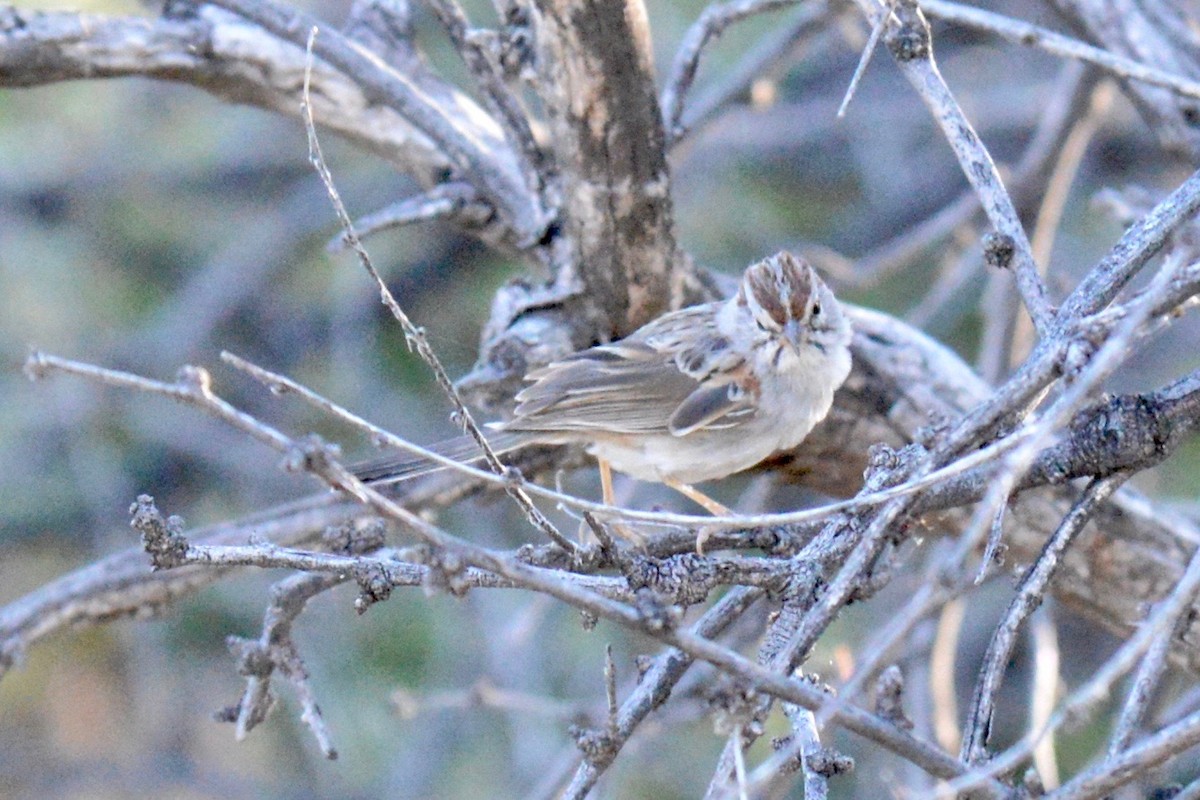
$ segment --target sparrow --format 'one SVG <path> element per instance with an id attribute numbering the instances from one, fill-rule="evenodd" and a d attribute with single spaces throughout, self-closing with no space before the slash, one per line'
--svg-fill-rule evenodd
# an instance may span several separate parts
<path id="1" fill-rule="evenodd" d="M 796 447 L 829 412 L 834 393 L 850 373 L 852 328 L 835 296 L 806 261 L 785 251 L 748 266 L 733 297 L 666 313 L 618 341 L 587 348 L 529 372 L 510 419 L 490 424 L 489 444 L 500 454 L 531 444 L 581 444 L 599 461 L 606 503 L 611 503 L 611 468 L 635 478 L 666 484 L 718 515 L 730 511 L 691 486 L 748 469 L 776 452 Z M 356 476 L 367 482 L 391 483 L 439 468 L 431 461 L 389 456 L 353 467 Z M 466 436 L 433 446 L 437 452 L 463 462 L 481 458 L 477 446 Z"/>

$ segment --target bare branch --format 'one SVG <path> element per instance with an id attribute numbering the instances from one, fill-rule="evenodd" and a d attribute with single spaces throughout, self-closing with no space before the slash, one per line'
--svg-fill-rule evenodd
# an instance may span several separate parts
<path id="1" fill-rule="evenodd" d="M 239 662 L 239 670 L 246 678 L 247 686 L 237 705 L 220 713 L 220 718 L 235 722 L 239 741 L 266 718 L 274 704 L 269 682 L 273 672 L 278 671 L 292 683 L 301 701 L 302 710 L 301 717 L 311 730 L 324 756 L 333 761 L 338 755 L 309 681 L 309 676 L 292 635 L 292 626 L 310 599 L 342 582 L 342 574 L 327 575 L 297 575 L 274 586 L 272 601 L 264 615 L 262 635 L 255 641 L 230 636 L 228 646 Z"/>
<path id="2" fill-rule="evenodd" d="M 695 661 L 686 653 L 672 648 L 659 655 L 645 671 L 636 689 L 621 706 L 614 725 L 607 738 L 603 749 L 591 752 L 577 770 L 563 797 L 581 800 L 587 795 L 644 719 L 666 700 L 675 686 Z M 761 590 L 740 588 L 728 593 L 710 609 L 692 627 L 693 633 L 708 638 L 714 638 L 763 596 Z"/>
<path id="3" fill-rule="evenodd" d="M 1085 771 L 1057 790 L 1044 796 L 1049 800 L 1086 800 L 1090 798 L 1103 797 L 1200 743 L 1200 711 L 1156 733 L 1111 761 Z M 1173 797 L 1184 798 L 1186 793 L 1180 793 Z"/>
<path id="4" fill-rule="evenodd" d="M 471 413 L 454 387 L 444 367 L 429 343 L 424 331 L 413 324 L 401 307 L 374 266 L 355 230 L 324 160 L 308 102 L 309 92 L 308 73 L 306 73 L 304 89 L 306 130 L 308 134 L 310 160 L 322 180 L 343 230 L 348 244 L 356 253 L 360 262 L 379 289 L 381 300 L 402 327 L 409 345 L 431 369 L 438 385 L 452 404 L 455 416 L 479 446 L 489 467 L 498 475 L 506 474 L 507 469 L 491 448 Z M 532 525 L 539 529 L 553 541 L 569 551 L 573 546 L 536 507 L 526 493 L 518 485 L 506 488 L 509 494 L 526 515 Z M 310 54 L 315 47 L 318 31 L 314 26 L 309 35 L 307 45 Z"/>
<path id="5" fill-rule="evenodd" d="M 491 208 L 477 201 L 477 193 L 469 186 L 459 182 L 438 185 L 424 193 L 404 199 L 385 208 L 362 217 L 352 223 L 361 239 L 386 230 L 439 219 L 449 219 L 466 229 L 480 229 L 491 217 Z M 345 249 L 347 245 L 345 234 L 340 234 L 325 245 L 328 251 L 337 252 Z"/>
<path id="6" fill-rule="evenodd" d="M 511 90 L 505 80 L 502 68 L 494 56 L 468 28 L 468 20 L 457 0 L 425 0 L 445 28 L 454 46 L 469 68 L 495 117 L 504 128 L 510 145 L 519 156 L 520 164 L 525 175 L 529 192 L 540 197 L 543 189 L 544 173 L 543 155 L 532 132 L 527 112 L 518 94 Z"/>
<path id="7" fill-rule="evenodd" d="M 1170 75 L 1182 77 L 1193 82 L 1200 81 L 1200 36 L 1195 27 L 1195 7 L 1185 3 L 1159 2 L 1135 2 L 1131 0 L 1054 0 L 1051 4 L 1083 37 L 1113 53 Z M 1196 126 L 1198 106 L 1194 99 L 1146 82 L 1123 81 L 1125 90 L 1138 106 L 1153 133 L 1166 148 L 1190 159 L 1193 164 L 1200 153 L 1200 133 Z"/>
<path id="8" fill-rule="evenodd" d="M 0 609 L 0 678 L 18 662 L 29 647 L 59 630 L 103 624 L 119 618 L 148 615 L 221 580 L 228 571 L 214 568 L 184 568 L 153 572 L 148 569 L 145 552 L 139 547 L 119 552 L 52 581 Z M 281 546 L 298 546 L 315 540 L 326 527 L 338 525 L 361 514 L 361 508 L 329 493 L 271 509 L 240 521 L 228 522 L 192 532 L 192 540 L 212 544 L 229 544 L 246 541 L 252 533 Z"/>
<path id="9" fill-rule="evenodd" d="M 1031 247 L 1019 218 L 992 159 L 945 84 L 934 61 L 929 28 L 914 0 L 902 0 L 897 6 L 897 18 L 888 34 L 888 43 L 902 72 L 929 108 L 953 149 L 966 177 L 979 196 L 989 220 L 998 234 L 1012 245 L 1011 263 L 1024 304 L 1040 334 L 1046 335 L 1051 320 L 1052 310 L 1031 252 Z M 887 16 L 887 12 L 879 8 L 876 0 L 861 0 L 860 6 L 874 25 Z"/>
<path id="10" fill-rule="evenodd" d="M 1013 169 L 1009 183 L 1017 209 L 1023 211 L 1041 196 L 1047 168 L 1062 146 L 1073 122 L 1081 112 L 1097 79 L 1074 61 L 1061 69 L 1027 146 Z M 980 208 L 981 200 L 976 192 L 968 188 L 952 202 L 917 225 L 909 227 L 856 261 L 853 279 L 855 285 L 872 286 L 971 220 Z M 934 303 L 932 292 L 923 303 Z"/>
<path id="11" fill-rule="evenodd" d="M 673 121 L 669 116 L 674 100 L 667 97 L 671 84 L 664 89 L 661 102 L 669 143 L 676 146 L 688 135 L 694 136 L 704 125 L 713 120 L 732 103 L 747 97 L 753 85 L 781 65 L 811 37 L 827 30 L 828 23 L 832 22 L 830 4 L 825 0 L 807 0 L 788 23 L 748 53 L 725 75 L 716 78 L 714 85 L 702 92 L 683 109 L 679 118 Z M 831 37 L 822 36 L 824 42 Z"/>
<path id="12" fill-rule="evenodd" d="M 1027 618 L 1043 600 L 1048 583 L 1061 563 L 1062 554 L 1090 519 L 1095 507 L 1106 499 L 1124 480 L 1124 475 L 1094 481 L 1064 519 L 1036 562 L 1026 575 L 1004 618 L 993 632 L 975 690 L 970 712 L 964 732 L 961 755 L 965 762 L 975 764 L 985 759 L 987 742 L 991 730 L 997 696 L 1017 640 L 1017 634 Z"/>
<path id="13" fill-rule="evenodd" d="M 1089 314 L 1095 313 L 1112 301 L 1128 283 L 1167 242 L 1174 231 L 1194 217 L 1200 209 L 1200 170 L 1193 174 L 1143 218 L 1126 229 L 1119 240 L 1101 262 L 1090 271 L 1062 304 L 1059 313 L 1060 324 L 1065 324 Z"/>
<path id="14" fill-rule="evenodd" d="M 708 6 L 686 32 L 677 52 L 662 93 L 661 103 L 664 127 L 666 131 L 668 147 L 681 138 L 686 131 L 681 124 L 684 100 L 695 78 L 704 48 L 717 39 L 731 25 L 755 15 L 778 10 L 796 4 L 800 0 L 730 0 Z"/>
<path id="15" fill-rule="evenodd" d="M 1182 633 L 1177 625 L 1174 629 L 1161 631 L 1159 636 L 1148 648 L 1131 680 L 1121 712 L 1110 736 L 1107 758 L 1114 759 L 1133 744 L 1134 739 L 1143 723 L 1155 693 L 1167 672 L 1169 651 L 1176 636 Z M 1181 623 L 1187 618 L 1181 617 Z"/>
<path id="16" fill-rule="evenodd" d="M 1094 672 L 1089 680 L 1066 698 L 1044 728 L 1026 735 L 1014 745 L 960 778 L 950 781 L 937 796 L 949 798 L 986 778 L 1007 772 L 1029 757 L 1044 731 L 1057 729 L 1067 721 L 1085 718 L 1102 702 L 1107 699 L 1114 683 L 1132 667 L 1162 633 L 1174 629 L 1195 599 L 1200 586 L 1200 549 L 1191 557 L 1181 577 L 1168 594 L 1138 625 L 1135 632 L 1102 667 Z M 1118 785 L 1136 776 L 1141 771 L 1129 769 L 1128 762 L 1140 755 L 1145 759 L 1145 748 L 1156 749 L 1148 742 L 1126 751 L 1122 758 L 1107 761 L 1090 771 L 1092 775 L 1099 774 Z M 1184 731 L 1175 742 L 1178 749 L 1167 753 L 1163 757 L 1180 752 L 1188 746 L 1181 741 L 1186 737 L 1200 734 L 1200 730 L 1193 731 L 1195 715 L 1171 727 Z M 1086 773 L 1065 785 L 1059 792 L 1070 792 L 1073 785 L 1089 780 L 1090 776 Z M 1192 526 L 1185 526 L 1192 541 L 1200 541 L 1200 532 Z M 1144 770 L 1158 761 L 1143 761 Z M 1161 740 L 1156 735 L 1156 744 L 1161 747 Z"/>
<path id="17" fill-rule="evenodd" d="M 0 25 L 0 86 L 33 87 L 66 80 L 135 76 L 190 83 L 231 102 L 246 103 L 294 117 L 298 112 L 305 61 L 302 47 L 294 47 L 220 9 L 204 6 L 197 16 L 188 18 L 117 18 L 83 14 L 0 10 L 12 16 Z M 352 78 L 321 62 L 313 67 L 313 113 L 319 124 L 396 165 L 426 185 L 433 185 L 452 164 L 440 146 L 392 108 L 371 102 Z M 471 109 L 471 100 L 427 72 L 413 75 L 427 95 L 457 114 Z"/>
<path id="18" fill-rule="evenodd" d="M 335 30 L 324 28 L 314 45 L 315 55 L 356 80 L 368 99 L 393 108 L 434 141 L 446 153 L 459 176 L 471 183 L 511 226 L 520 238 L 519 245 L 529 248 L 540 238 L 545 222 L 514 155 L 494 121 L 481 111 L 468 122 L 449 112 L 448 107 L 429 95 L 408 75 L 392 68 Z M 303 50 L 311 30 L 320 26 L 318 20 L 298 11 L 278 5 L 270 0 L 215 0 L 214 4 L 232 11 Z"/>
<path id="19" fill-rule="evenodd" d="M 1036 25 L 982 9 L 944 0 L 920 0 L 921 9 L 929 15 L 951 23 L 986 31 L 1019 45 L 1038 48 L 1055 55 L 1091 63 L 1121 78 L 1165 88 L 1184 97 L 1200 99 L 1200 82 L 1102 49 Z"/>

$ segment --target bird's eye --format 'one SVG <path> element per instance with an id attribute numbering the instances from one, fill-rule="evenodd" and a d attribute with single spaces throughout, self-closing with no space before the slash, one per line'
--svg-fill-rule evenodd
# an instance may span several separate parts
<path id="1" fill-rule="evenodd" d="M 812 309 L 813 316 L 821 314 L 821 306 L 819 302 L 814 302 Z"/>

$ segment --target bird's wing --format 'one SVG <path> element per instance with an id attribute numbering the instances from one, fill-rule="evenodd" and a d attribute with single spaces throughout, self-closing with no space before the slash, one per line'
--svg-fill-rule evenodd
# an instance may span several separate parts
<path id="1" fill-rule="evenodd" d="M 733 354 L 728 342 L 709 328 L 706 333 L 697 334 L 697 319 L 681 312 L 649 324 L 627 339 L 611 344 L 594 347 L 531 372 L 527 377 L 533 382 L 518 395 L 514 419 L 504 424 L 504 430 L 534 432 L 605 432 L 629 434 L 686 434 L 698 429 L 731 427 L 754 412 L 751 395 L 757 388 L 745 386 L 746 371 L 743 359 Z"/>

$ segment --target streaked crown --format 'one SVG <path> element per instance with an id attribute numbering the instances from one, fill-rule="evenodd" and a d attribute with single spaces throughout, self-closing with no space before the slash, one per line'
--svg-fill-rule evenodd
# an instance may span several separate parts
<path id="1" fill-rule="evenodd" d="M 783 251 L 751 266 L 744 273 L 739 300 L 743 298 L 759 323 L 774 331 L 782 332 L 790 321 L 798 321 L 807 318 L 819 279 L 809 264 L 788 252 Z"/>
<path id="2" fill-rule="evenodd" d="M 834 295 L 806 261 L 787 252 L 783 251 L 746 269 L 736 302 L 748 311 L 758 328 L 766 335 L 781 338 L 799 350 L 807 345 L 812 345 L 824 353 L 829 346 L 847 345 L 851 337 L 849 323 Z"/>

